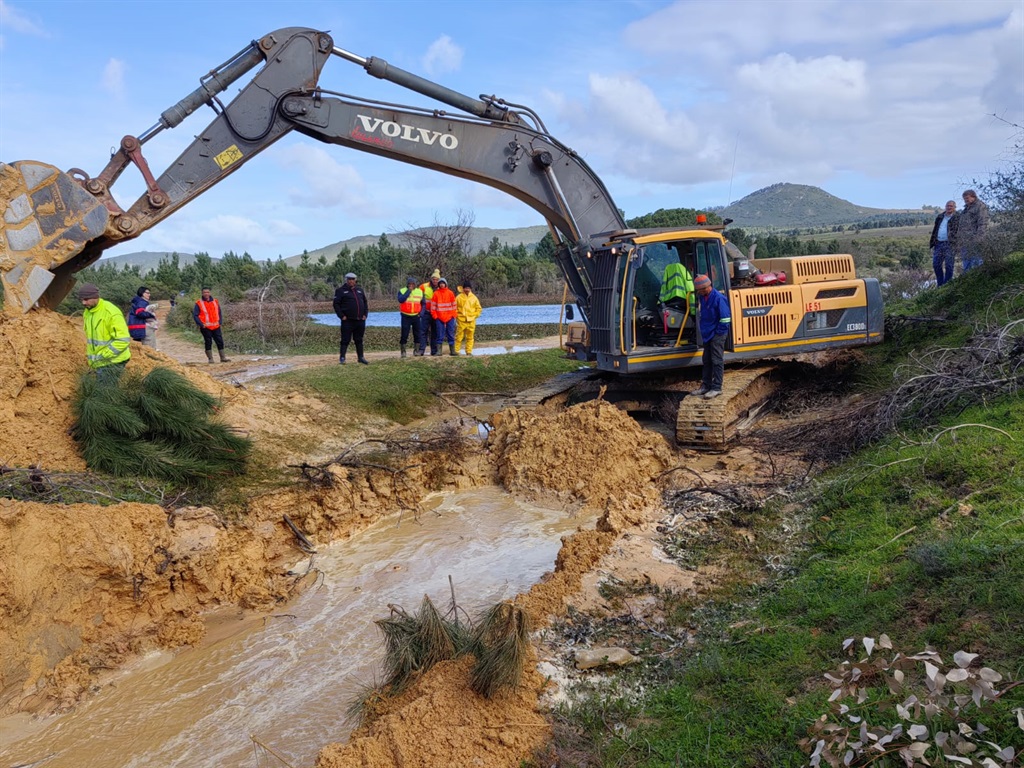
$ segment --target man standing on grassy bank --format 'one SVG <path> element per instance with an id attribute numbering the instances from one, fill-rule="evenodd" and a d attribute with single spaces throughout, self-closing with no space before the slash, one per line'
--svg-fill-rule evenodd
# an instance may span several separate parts
<path id="1" fill-rule="evenodd" d="M 341 334 L 339 364 L 345 365 L 348 345 L 354 341 L 357 353 L 357 359 L 360 364 L 368 365 L 364 352 L 363 342 L 368 312 L 368 303 L 363 289 L 357 285 L 357 275 L 350 272 L 345 275 L 345 283 L 336 290 L 333 302 L 334 311 L 341 321 Z"/>
<path id="2" fill-rule="evenodd" d="M 78 297 L 85 309 L 83 317 L 88 365 L 94 370 L 101 381 L 117 380 L 132 355 L 129 348 L 131 339 L 124 317 L 119 309 L 112 303 L 100 298 L 98 285 L 84 282 L 77 290 Z"/>
<path id="3" fill-rule="evenodd" d="M 455 349 L 458 354 L 462 353 L 463 338 L 465 340 L 465 354 L 471 356 L 473 352 L 476 322 L 482 311 L 482 307 L 477 297 L 472 291 L 472 284 L 468 280 L 463 282 L 462 289 L 456 300 L 457 312 L 456 321 Z"/>
<path id="4" fill-rule="evenodd" d="M 955 201 L 951 200 L 946 203 L 944 212 L 936 217 L 930 240 L 930 245 L 933 255 L 933 268 L 937 281 L 937 286 L 941 286 L 950 281 L 953 276 L 955 257 L 954 244 L 956 240 L 958 220 Z"/>
<path id="5" fill-rule="evenodd" d="M 430 309 L 436 332 L 436 338 L 432 339 L 431 356 L 437 356 L 441 354 L 442 345 L 447 341 L 451 355 L 455 356 L 455 331 L 457 307 L 455 294 L 448 288 L 446 279 L 442 277 L 438 281 L 438 288 L 433 292 L 430 302 Z"/>
<path id="6" fill-rule="evenodd" d="M 400 356 L 405 359 L 408 339 L 412 330 L 414 345 L 414 356 L 422 355 L 421 336 L 421 325 L 420 316 L 423 304 L 423 290 L 416 285 L 415 278 L 409 276 L 406 288 L 397 292 L 397 299 L 400 304 L 399 309 L 401 316 Z"/>
<path id="7" fill-rule="evenodd" d="M 989 217 L 989 211 L 987 205 L 978 198 L 976 192 L 972 189 L 968 189 L 963 193 L 964 209 L 959 213 L 956 242 L 961 252 L 963 272 L 982 265 L 981 245 L 988 227 Z"/>

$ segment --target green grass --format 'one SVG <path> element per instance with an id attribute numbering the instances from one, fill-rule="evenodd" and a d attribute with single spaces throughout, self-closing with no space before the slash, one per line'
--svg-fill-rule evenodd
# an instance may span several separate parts
<path id="1" fill-rule="evenodd" d="M 421 418 L 440 407 L 435 393 L 464 392 L 512 393 L 533 386 L 561 373 L 578 369 L 580 362 L 566 359 L 559 348 L 522 353 L 475 357 L 412 358 L 376 361 L 368 366 L 353 364 L 354 360 L 345 366 L 332 365 L 287 373 L 276 377 L 285 385 L 315 392 L 317 397 L 329 403 L 332 398 L 365 412 L 382 416 L 402 424 Z"/>
<path id="2" fill-rule="evenodd" d="M 797 746 L 814 720 L 827 712 L 832 686 L 822 677 L 846 658 L 841 649 L 844 639 L 889 634 L 897 651 L 913 654 L 931 645 L 948 664 L 957 650 L 981 654 L 982 661 L 1002 674 L 1005 682 L 1024 680 L 1024 425 L 1024 399 L 1008 397 L 984 406 L 975 406 L 863 451 L 816 480 L 810 490 L 784 508 L 768 507 L 746 522 L 757 537 L 752 544 L 724 534 L 732 523 L 725 514 L 688 554 L 693 566 L 710 563 L 736 573 L 752 573 L 770 557 L 781 554 L 789 560 L 785 575 L 735 580 L 700 598 L 661 593 L 667 633 L 695 632 L 697 647 L 671 650 L 664 645 L 646 648 L 644 665 L 617 673 L 612 690 L 584 695 L 573 711 L 559 713 L 555 742 L 564 766 L 805 766 L 809 759 Z M 876 385 L 892 379 L 892 371 L 925 348 L 962 346 L 980 317 L 1022 317 L 1015 299 L 992 300 L 1003 288 L 1024 285 L 1024 260 L 1019 256 L 968 274 L 892 309 L 897 315 L 949 318 L 950 323 L 911 323 L 868 356 Z M 1013 688 L 989 710 L 968 719 L 991 727 L 991 741 L 1021 749 L 1024 733 L 1017 728 L 1012 710 L 1024 706 L 1024 685 Z M 603 642 L 644 648 L 615 621 L 593 619 L 604 627 L 592 635 Z M 644 701 L 628 703 L 624 690 L 646 689 Z M 891 710 L 874 721 L 890 726 L 898 720 Z M 881 755 L 872 766 L 903 765 Z M 931 765 L 952 765 L 930 751 Z"/>
<path id="3" fill-rule="evenodd" d="M 922 435 L 919 445 L 893 444 L 873 448 L 821 480 L 806 502 L 807 547 L 796 556 L 794 576 L 746 588 L 746 600 L 709 601 L 667 616 L 681 627 L 699 626 L 700 649 L 683 654 L 666 673 L 663 661 L 649 656 L 647 674 L 655 689 L 643 707 L 619 712 L 600 697 L 589 699 L 570 719 L 594 746 L 594 765 L 803 766 L 808 759 L 796 746 L 814 718 L 826 712 L 831 689 L 821 676 L 842 662 L 841 644 L 845 638 L 888 634 L 898 650 L 913 653 L 932 645 L 947 662 L 958 649 L 977 653 L 1008 680 L 1024 680 L 1024 465 L 1024 403 L 1016 398 L 988 409 L 973 409 L 943 424 L 986 423 L 1018 438 L 1012 439 L 982 428 L 963 428 L 932 443 Z M 1013 690 L 989 712 L 976 718 L 992 729 L 992 740 L 1004 746 L 1022 744 L 1024 736 L 1016 727 L 1011 709 L 1024 706 L 1024 685 Z M 722 550 L 706 554 L 711 561 L 727 553 Z M 609 734 L 610 724 L 622 723 L 614 737 Z M 766 552 L 762 542 L 754 556 Z"/>

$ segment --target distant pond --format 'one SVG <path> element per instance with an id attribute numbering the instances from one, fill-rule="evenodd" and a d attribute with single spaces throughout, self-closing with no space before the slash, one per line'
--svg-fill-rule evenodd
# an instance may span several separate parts
<path id="1" fill-rule="evenodd" d="M 478 325 L 558 324 L 562 305 L 548 305 L 530 305 L 485 307 L 478 321 Z M 380 312 L 370 312 L 367 321 L 367 326 L 396 328 L 400 327 L 400 314 L 396 311 Z M 340 326 L 340 319 L 332 313 L 324 314 L 317 313 L 309 315 L 316 323 L 331 326 Z"/>

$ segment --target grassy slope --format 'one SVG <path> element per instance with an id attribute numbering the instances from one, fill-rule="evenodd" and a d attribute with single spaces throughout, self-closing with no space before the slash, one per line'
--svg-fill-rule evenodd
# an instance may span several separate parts
<path id="1" fill-rule="evenodd" d="M 473 392 L 512 393 L 538 384 L 560 373 L 578 369 L 581 363 L 566 359 L 559 348 L 531 352 L 479 357 L 412 358 L 377 361 L 368 366 L 348 364 L 344 367 L 333 365 L 279 375 L 279 380 L 315 392 L 317 397 L 329 403 L 334 398 L 360 409 L 404 424 L 427 415 L 430 410 L 440 407 L 435 393 L 452 392 Z"/>
<path id="2" fill-rule="evenodd" d="M 784 509 L 768 509 L 745 521 L 759 536 L 748 547 L 727 536 L 708 536 L 709 544 L 695 544 L 695 558 L 751 573 L 769 556 L 787 551 L 792 568 L 787 576 L 744 586 L 735 579 L 708 603 L 692 604 L 679 596 L 661 595 L 672 625 L 698 629 L 698 652 L 675 651 L 666 660 L 651 646 L 644 668 L 621 674 L 619 691 L 645 685 L 652 692 L 643 704 L 629 704 L 617 693 L 592 696 L 563 720 L 563 743 L 575 742 L 562 765 L 802 766 L 808 761 L 796 745 L 814 719 L 827 711 L 831 687 L 821 676 L 841 663 L 844 638 L 889 634 L 896 648 L 910 654 L 932 645 L 948 663 L 956 650 L 974 651 L 1010 680 L 1024 680 L 1024 403 L 1012 397 L 945 418 L 940 426 L 985 424 L 1005 432 L 966 426 L 931 443 L 930 434 L 912 433 L 861 453 L 820 479 L 806 497 Z M 994 270 L 969 274 L 894 311 L 909 316 L 943 315 L 951 323 L 913 325 L 875 354 L 880 379 L 890 378 L 893 367 L 926 346 L 959 346 L 1001 285 L 1024 283 L 1024 259 L 1014 259 Z M 981 721 L 994 728 L 994 742 L 1021 747 L 1024 735 L 1013 723 L 1012 708 L 1024 706 L 1024 686 L 1014 689 Z M 802 547 L 796 554 L 778 536 L 783 523 L 803 522 Z M 874 719 L 890 725 L 898 720 L 891 710 Z M 948 765 L 932 751 L 932 765 Z M 883 757 L 873 765 L 897 765 Z"/>

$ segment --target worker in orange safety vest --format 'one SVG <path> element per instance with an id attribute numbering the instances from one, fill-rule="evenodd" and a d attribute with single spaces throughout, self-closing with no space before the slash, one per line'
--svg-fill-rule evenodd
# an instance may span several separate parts
<path id="1" fill-rule="evenodd" d="M 216 344 L 221 362 L 230 362 L 224 351 L 224 344 L 221 327 L 222 317 L 219 301 L 212 297 L 211 288 L 203 287 L 201 291 L 201 298 L 195 302 L 192 313 L 193 318 L 203 337 L 206 355 L 209 363 L 214 363 L 212 347 L 215 342 Z"/>
<path id="2" fill-rule="evenodd" d="M 417 286 L 415 278 L 409 276 L 407 280 L 406 289 L 397 291 L 397 299 L 400 303 L 399 310 L 401 317 L 400 357 L 405 358 L 408 339 L 411 331 L 413 336 L 414 346 L 414 356 L 419 356 L 423 354 L 421 343 L 421 325 L 420 316 L 424 302 L 424 293 L 421 287 Z"/>
<path id="3" fill-rule="evenodd" d="M 441 345 L 447 340 L 451 355 L 455 356 L 455 336 L 457 309 L 456 295 L 448 288 L 446 279 L 442 277 L 438 281 L 438 288 L 433 293 L 430 300 L 430 312 L 434 321 L 436 336 L 431 345 L 431 356 L 440 356 Z"/>

